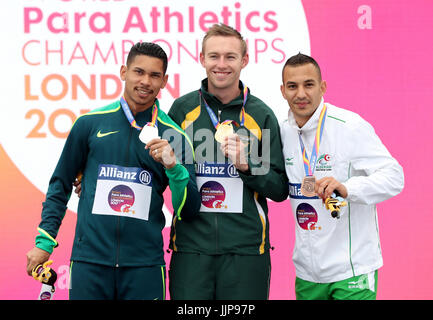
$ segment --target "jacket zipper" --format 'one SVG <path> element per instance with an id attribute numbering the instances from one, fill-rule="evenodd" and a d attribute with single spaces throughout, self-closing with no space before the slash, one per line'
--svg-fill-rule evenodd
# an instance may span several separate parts
<path id="1" fill-rule="evenodd" d="M 120 216 L 117 216 L 116 233 L 116 245 L 117 243 L 116 250 L 116 261 L 115 266 L 118 267 L 119 267 L 120 247 Z M 129 161 L 129 153 L 131 138 L 133 128 L 131 126 L 130 128 L 126 152 L 125 164 L 128 165 Z"/>
<path id="2" fill-rule="evenodd" d="M 215 214 L 215 253 L 218 254 L 218 249 L 219 245 L 218 240 L 218 216 L 219 215 Z M 218 115 L 218 122 L 221 122 L 221 117 L 222 109 L 221 111 L 218 107 L 217 111 Z"/>
<path id="3" fill-rule="evenodd" d="M 215 215 L 215 253 L 218 254 L 218 246 L 219 248 L 218 243 L 218 217 L 216 213 Z"/>

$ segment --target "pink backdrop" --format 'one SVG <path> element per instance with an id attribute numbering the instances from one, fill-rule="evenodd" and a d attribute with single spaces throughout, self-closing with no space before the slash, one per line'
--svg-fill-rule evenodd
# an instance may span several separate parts
<path id="1" fill-rule="evenodd" d="M 431 0 L 393 1 L 378 0 L 362 1 L 303 0 L 309 28 L 312 54 L 322 67 L 324 79 L 328 81 L 328 91 L 324 100 L 359 113 L 373 125 L 387 147 L 403 166 L 405 173 L 405 189 L 399 196 L 378 205 L 380 233 L 385 266 L 379 272 L 378 299 L 432 299 L 433 239 L 431 235 L 433 228 L 433 205 L 428 196 L 428 182 L 432 175 L 428 163 L 426 169 L 417 160 L 430 159 L 433 117 L 433 91 L 432 32 L 431 15 L 433 4 Z M 0 211 L 1 222 L 0 243 L 0 299 L 35 299 L 41 285 L 25 274 L 25 253 L 33 246 L 36 227 L 40 218 L 39 214 L 44 195 L 33 186 L 16 167 L 0 145 L 0 197 L 2 205 Z M 288 202 L 270 204 L 271 243 L 275 248 L 272 253 L 271 299 L 294 299 L 294 269 L 291 259 L 294 237 L 294 223 Z M 67 268 L 75 225 L 75 215 L 68 212 L 64 220 L 58 239 L 61 245 L 52 256 L 58 266 L 66 266 L 59 269 L 56 299 L 67 299 Z M 366 22 L 359 20 L 362 15 L 357 10 L 365 4 L 371 9 L 371 26 L 364 28 Z M 167 240 L 168 229 L 164 229 L 164 233 Z"/>

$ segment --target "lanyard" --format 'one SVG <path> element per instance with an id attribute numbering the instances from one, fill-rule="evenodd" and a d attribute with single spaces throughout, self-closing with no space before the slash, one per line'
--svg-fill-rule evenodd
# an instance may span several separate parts
<path id="1" fill-rule="evenodd" d="M 138 130 L 142 130 L 142 127 L 138 126 L 130 109 L 126 101 L 123 96 L 120 98 L 120 102 L 125 115 L 130 123 L 132 127 L 133 127 Z M 152 107 L 152 115 L 151 122 L 146 123 L 145 127 L 146 126 L 148 126 L 157 127 L 157 123 L 156 121 L 158 113 L 157 100 L 155 100 L 155 102 Z"/>
<path id="2" fill-rule="evenodd" d="M 208 104 L 202 94 L 202 93 L 200 88 L 199 93 L 200 97 L 203 99 L 206 109 L 215 128 L 217 130 L 219 126 L 223 124 L 227 124 L 232 122 L 237 126 L 239 126 L 235 121 L 231 120 L 226 120 L 221 123 L 220 124 L 217 117 Z M 244 87 L 243 92 L 243 103 L 240 115 L 240 126 L 244 125 L 245 119 L 245 107 L 248 95 L 248 90 L 247 86 L 242 86 Z"/>
<path id="3" fill-rule="evenodd" d="M 321 144 L 321 139 L 324 129 L 325 120 L 326 118 L 327 108 L 326 104 L 325 104 L 320 114 L 318 126 L 316 130 L 315 139 L 313 147 L 311 154 L 310 159 L 308 157 L 306 153 L 306 149 L 302 140 L 301 135 L 298 136 L 299 138 L 302 153 L 303 157 L 304 171 L 305 169 L 306 176 L 312 176 L 314 173 L 317 161 L 317 156 L 319 152 L 320 142 Z"/>

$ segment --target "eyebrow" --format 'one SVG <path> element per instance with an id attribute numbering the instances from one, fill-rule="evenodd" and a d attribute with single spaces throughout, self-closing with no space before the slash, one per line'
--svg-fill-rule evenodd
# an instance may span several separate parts
<path id="1" fill-rule="evenodd" d="M 301 83 L 317 82 L 313 79 L 306 79 L 308 80 L 305 80 Z M 286 84 L 296 84 L 299 82 L 291 81 L 287 81 Z"/>
<path id="2" fill-rule="evenodd" d="M 234 52 L 226 52 L 210 51 L 212 52 L 208 52 L 207 55 L 215 54 L 220 55 L 240 55 L 239 53 L 232 51 Z"/>
<path id="3" fill-rule="evenodd" d="M 164 73 L 157 71 L 150 71 L 150 74 L 155 75 L 161 75 Z M 136 66 L 135 68 L 134 66 L 134 70 L 139 71 L 146 72 L 145 70 L 141 68 Z"/>

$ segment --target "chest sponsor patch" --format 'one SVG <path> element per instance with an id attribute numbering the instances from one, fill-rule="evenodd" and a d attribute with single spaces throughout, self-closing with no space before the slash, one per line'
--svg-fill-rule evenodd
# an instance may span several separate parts
<path id="1" fill-rule="evenodd" d="M 113 165 L 100 164 L 98 170 L 98 177 L 95 194 L 95 198 L 92 213 L 95 214 L 121 216 L 145 220 L 148 220 L 152 188 L 152 176 L 150 172 L 141 168 L 133 167 L 125 167 Z"/>
<path id="2" fill-rule="evenodd" d="M 241 213 L 243 205 L 243 183 L 236 169 L 233 164 L 215 163 L 198 163 L 196 167 L 197 186 L 200 191 L 202 204 L 200 211 L 205 212 L 222 212 Z"/>
<path id="3" fill-rule="evenodd" d="M 307 203 L 302 203 L 297 206 L 296 211 L 296 216 L 298 224 L 302 229 L 307 230 L 319 230 L 322 228 L 316 225 L 318 221 L 318 215 L 314 207 Z"/>

